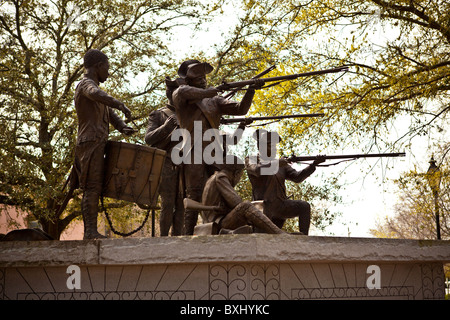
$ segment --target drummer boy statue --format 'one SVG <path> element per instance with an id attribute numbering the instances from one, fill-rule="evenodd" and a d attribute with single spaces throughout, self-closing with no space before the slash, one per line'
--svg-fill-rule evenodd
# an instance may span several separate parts
<path id="1" fill-rule="evenodd" d="M 81 208 L 84 224 L 84 239 L 105 238 L 97 230 L 97 221 L 99 200 L 102 190 L 103 184 L 104 154 L 109 132 L 109 123 L 126 136 L 131 134 L 135 131 L 126 125 L 124 121 L 114 112 L 112 108 L 122 111 L 127 118 L 131 118 L 131 112 L 122 102 L 110 96 L 99 88 L 99 83 L 105 82 L 109 75 L 109 64 L 108 57 L 98 49 L 90 49 L 85 53 L 84 58 L 85 75 L 76 88 L 74 101 L 78 119 L 78 132 L 75 153 L 75 168 L 80 188 L 84 191 L 81 203 Z"/>

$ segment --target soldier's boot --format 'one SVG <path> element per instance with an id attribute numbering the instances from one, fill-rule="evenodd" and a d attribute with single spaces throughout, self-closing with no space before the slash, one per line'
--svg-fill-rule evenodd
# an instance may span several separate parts
<path id="1" fill-rule="evenodd" d="M 302 212 L 301 213 L 298 218 L 298 222 L 299 230 L 300 234 L 307 235 L 309 234 L 309 230 L 311 217 L 311 207 L 310 209 L 309 203 L 307 209 Z"/>
<path id="2" fill-rule="evenodd" d="M 193 235 L 195 226 L 196 226 L 198 221 L 199 211 L 190 210 L 186 210 L 185 213 L 184 222 L 185 230 L 184 230 L 186 235 Z M 186 197 L 201 203 L 202 201 L 202 196 L 203 188 L 195 188 L 191 187 L 187 189 L 186 190 Z"/>
<path id="3" fill-rule="evenodd" d="M 81 204 L 81 208 L 84 224 L 84 235 L 83 239 L 94 239 L 107 238 L 99 233 L 98 234 L 97 225 L 98 209 L 99 195 L 85 190 L 82 200 Z"/>
<path id="4" fill-rule="evenodd" d="M 197 224 L 199 211 L 186 210 L 185 213 L 184 221 L 185 229 L 185 234 L 188 235 L 193 235 L 194 229 Z"/>
<path id="5" fill-rule="evenodd" d="M 272 234 L 286 234 L 286 232 L 279 228 L 262 212 L 256 208 L 252 205 L 246 210 L 246 216 L 251 217 L 251 220 L 250 220 L 255 227 L 261 229 L 266 232 Z"/>
<path id="6" fill-rule="evenodd" d="M 286 234 L 286 232 L 276 226 L 267 216 L 248 201 L 244 201 L 234 208 L 232 212 L 233 212 L 234 219 L 238 219 L 241 221 L 246 221 L 251 224 L 257 229 L 261 229 L 263 231 L 267 233 L 274 234 Z"/>
<path id="7" fill-rule="evenodd" d="M 171 193 L 165 192 L 160 192 L 161 206 L 159 223 L 160 227 L 160 236 L 168 236 L 170 228 L 172 225 L 173 218 L 174 212 L 174 197 Z"/>

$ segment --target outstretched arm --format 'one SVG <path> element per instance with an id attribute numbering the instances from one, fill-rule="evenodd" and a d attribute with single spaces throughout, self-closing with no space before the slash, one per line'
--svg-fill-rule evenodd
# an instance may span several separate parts
<path id="1" fill-rule="evenodd" d="M 220 97 L 221 99 L 220 103 L 220 107 L 222 114 L 231 115 L 246 115 L 250 109 L 256 89 L 260 88 L 264 83 L 261 79 L 255 79 L 256 83 L 248 88 L 240 103 L 236 102 Z"/>
<path id="2" fill-rule="evenodd" d="M 187 101 L 199 101 L 205 98 L 211 98 L 217 96 L 219 91 L 214 88 L 208 88 L 204 89 L 191 86 L 187 85 L 180 85 L 174 92 L 172 96 L 174 103 L 175 107 L 182 105 Z"/>
<path id="3" fill-rule="evenodd" d="M 286 177 L 287 179 L 296 183 L 299 183 L 303 181 L 308 178 L 311 174 L 315 172 L 316 168 L 316 166 L 325 161 L 325 157 L 323 156 L 319 156 L 314 162 L 304 169 L 299 171 L 296 170 L 289 165 L 286 159 L 281 159 L 280 161 L 280 165 L 285 167 L 286 173 Z"/>
<path id="4" fill-rule="evenodd" d="M 126 123 L 116 114 L 112 108 L 108 107 L 110 123 L 114 126 L 115 130 L 116 129 L 120 132 L 126 135 L 130 135 L 136 131 L 132 128 L 126 125 Z"/>
<path id="5" fill-rule="evenodd" d="M 99 102 L 112 108 L 117 109 L 123 112 L 127 118 L 131 118 L 131 111 L 120 101 L 109 95 L 98 87 L 94 81 L 89 79 L 90 80 L 85 80 L 80 83 L 81 87 L 82 94 L 91 100 Z"/>

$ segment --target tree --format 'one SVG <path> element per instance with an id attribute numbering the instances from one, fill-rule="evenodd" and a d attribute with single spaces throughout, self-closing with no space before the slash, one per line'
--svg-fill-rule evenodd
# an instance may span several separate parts
<path id="1" fill-rule="evenodd" d="M 66 217 L 56 216 L 63 195 L 61 190 L 72 164 L 77 124 L 73 101 L 75 85 L 83 74 L 82 59 L 85 52 L 91 48 L 102 49 L 110 58 L 112 76 L 106 85 L 106 90 L 129 105 L 137 123 L 144 123 L 150 110 L 163 104 L 163 81 L 168 69 L 173 67 L 166 43 L 166 38 L 187 16 L 193 24 L 207 9 L 195 1 L 112 1 L 87 0 L 83 1 L 53 1 L 15 0 L 2 2 L 0 16 L 1 44 L 0 53 L 0 203 L 17 206 L 33 214 L 39 221 L 46 232 L 57 238 L 70 221 L 76 216 L 77 212 L 69 213 Z"/>
<path id="2" fill-rule="evenodd" d="M 386 149 L 408 143 L 410 138 L 428 131 L 437 123 L 437 119 L 448 119 L 449 102 L 450 34 L 450 7 L 447 1 L 384 1 L 380 0 L 310 1 L 249 0 L 243 2 L 242 7 L 245 12 L 239 26 L 245 28 L 245 42 L 241 42 L 240 56 L 257 61 L 263 65 L 268 62 L 276 63 L 278 67 L 272 75 L 303 72 L 346 64 L 351 70 L 344 75 L 328 75 L 284 83 L 262 92 L 256 112 L 261 113 L 286 114 L 296 112 L 326 112 L 325 118 L 287 124 L 283 129 L 287 136 L 296 137 L 286 141 L 286 147 L 294 149 L 298 137 L 306 138 L 311 149 L 324 147 L 331 144 L 335 146 L 363 145 L 367 151 L 373 148 Z M 391 138 L 390 131 L 398 119 L 410 120 L 410 126 L 406 132 L 400 132 L 399 137 Z M 373 34 L 384 30 L 391 38 L 375 40 Z M 317 140 L 318 136 L 327 138 Z"/>
<path id="3" fill-rule="evenodd" d="M 212 85 L 225 80 L 239 80 L 251 77 L 272 64 L 278 65 L 272 76 L 322 69 L 338 65 L 350 65 L 350 71 L 346 73 L 303 78 L 258 91 L 251 113 L 264 115 L 315 112 L 326 112 L 326 117 L 282 122 L 278 130 L 284 138 L 281 147 L 285 153 L 316 152 L 349 146 L 358 147 L 363 152 L 407 147 L 413 137 L 448 125 L 450 67 L 449 32 L 450 5 L 444 0 L 416 1 L 350 0 L 298 1 L 290 0 L 230 1 L 204 6 L 195 1 L 140 1 L 136 2 L 84 0 L 80 1 L 37 2 L 31 1 L 5 1 L 1 10 L 0 98 L 0 198 L 1 202 L 18 205 L 38 216 L 47 232 L 57 235 L 72 217 L 60 222 L 53 214 L 58 206 L 62 185 L 71 165 L 76 123 L 72 101 L 74 86 L 82 74 L 81 56 L 90 47 L 102 48 L 111 58 L 113 76 L 106 87 L 131 107 L 138 125 L 144 128 L 149 107 L 158 107 L 165 101 L 163 84 L 164 76 L 174 74 L 179 62 L 171 60 L 167 45 L 170 33 L 178 24 L 197 23 L 206 13 L 220 15 L 227 4 L 233 6 L 236 18 L 228 29 L 221 24 L 223 41 L 216 41 L 212 53 L 198 51 L 191 57 L 210 61 L 216 68 L 209 78 Z M 390 133 L 400 119 L 409 121 L 409 128 L 394 137 Z M 396 35 L 382 41 L 374 42 L 371 37 L 376 30 Z M 139 142 L 138 136 L 131 141 Z"/>
<path id="4" fill-rule="evenodd" d="M 314 1 L 247 0 L 239 2 L 240 8 L 237 23 L 221 46 L 217 46 L 217 54 L 214 58 L 221 67 L 214 75 L 216 83 L 226 80 L 231 81 L 243 80 L 261 71 L 271 64 L 276 64 L 277 68 L 270 76 L 310 71 L 342 65 L 350 66 L 348 73 L 310 77 L 282 83 L 259 91 L 255 97 L 251 113 L 257 115 L 277 115 L 299 113 L 326 112 L 326 117 L 281 122 L 278 131 L 284 138 L 280 146 L 286 156 L 292 153 L 330 152 L 348 147 L 358 149 L 362 152 L 376 152 L 408 150 L 415 136 L 429 134 L 431 142 L 435 137 L 435 132 L 440 131 L 448 125 L 450 69 L 450 27 L 449 23 L 450 7 L 447 1 L 439 0 L 426 1 L 336 0 Z"/>
<path id="5" fill-rule="evenodd" d="M 376 226 L 370 233 L 377 237 L 421 239 L 436 239 L 436 227 L 434 197 L 427 180 L 426 168 L 417 166 L 412 170 L 406 172 L 398 179 L 395 182 L 399 195 L 399 200 L 395 208 L 396 214 L 392 217 L 387 217 Z M 442 174 L 442 178 L 438 195 L 438 201 L 440 221 L 441 238 L 445 239 L 450 237 L 450 191 L 449 161 L 441 156 L 444 155 L 440 152 L 436 158 Z M 444 146 L 442 150 L 449 149 Z"/>

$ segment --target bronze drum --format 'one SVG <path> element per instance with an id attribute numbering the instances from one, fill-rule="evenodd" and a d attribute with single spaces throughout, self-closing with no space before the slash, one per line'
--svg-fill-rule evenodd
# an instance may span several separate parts
<path id="1" fill-rule="evenodd" d="M 165 159 L 166 151 L 146 146 L 114 141 L 108 141 L 105 154 L 105 174 L 103 192 L 103 196 L 136 203 L 136 204 L 153 208 L 157 207 L 158 191 L 161 179 L 161 173 Z"/>

